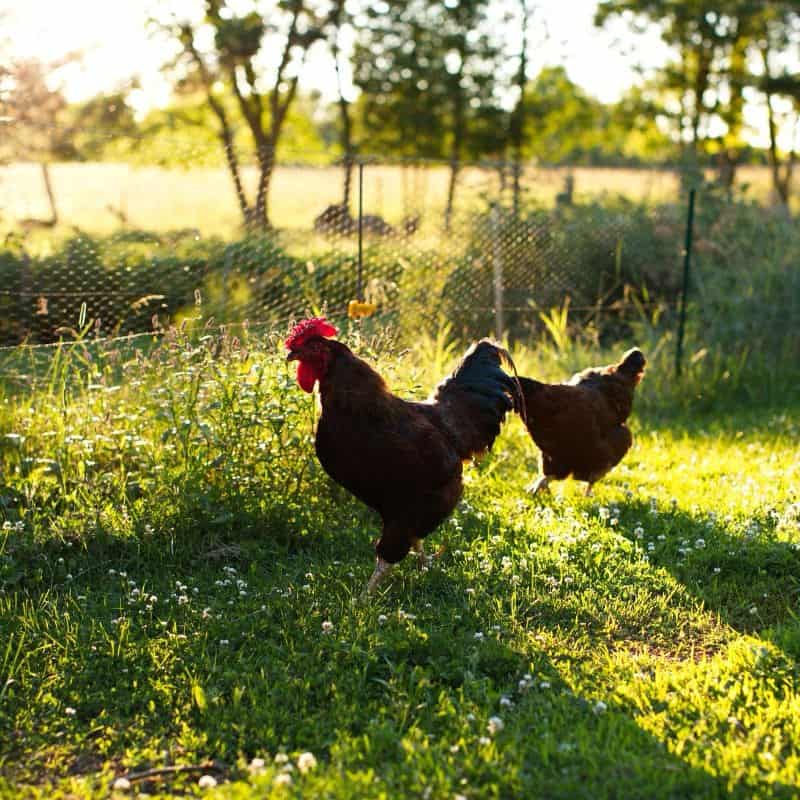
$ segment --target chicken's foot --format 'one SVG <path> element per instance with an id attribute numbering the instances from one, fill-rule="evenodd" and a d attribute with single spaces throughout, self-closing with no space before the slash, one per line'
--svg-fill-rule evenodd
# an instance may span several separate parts
<path id="1" fill-rule="evenodd" d="M 424 571 L 430 567 L 436 559 L 437 560 L 441 556 L 445 549 L 443 544 L 436 553 L 429 555 L 425 553 L 422 539 L 414 539 L 413 548 L 417 556 L 417 563 L 419 571 Z"/>
<path id="2" fill-rule="evenodd" d="M 391 569 L 393 565 L 382 558 L 378 557 L 376 561 L 376 565 L 372 575 L 369 580 L 365 590 L 365 594 L 372 595 L 376 590 L 382 580 Z"/>

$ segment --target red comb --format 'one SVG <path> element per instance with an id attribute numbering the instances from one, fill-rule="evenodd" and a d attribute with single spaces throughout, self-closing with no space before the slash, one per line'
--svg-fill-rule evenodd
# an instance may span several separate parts
<path id="1" fill-rule="evenodd" d="M 296 324 L 285 341 L 285 345 L 288 350 L 292 350 L 302 346 L 305 342 L 314 337 L 330 337 L 338 334 L 338 330 L 324 319 L 321 317 L 303 320 Z"/>

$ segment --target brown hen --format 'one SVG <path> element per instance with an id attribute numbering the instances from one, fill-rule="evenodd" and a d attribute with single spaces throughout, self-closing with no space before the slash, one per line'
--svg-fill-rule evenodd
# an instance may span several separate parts
<path id="1" fill-rule="evenodd" d="M 507 412 L 518 407 L 518 383 L 501 369 L 501 359 L 510 359 L 505 351 L 486 339 L 472 346 L 453 373 L 439 384 L 431 398 L 424 402 L 406 401 L 392 394 L 380 374 L 342 343 L 330 338 L 338 332 L 321 318 L 299 322 L 287 339 L 288 360 L 298 360 L 297 383 L 309 393 L 319 381 L 322 412 L 316 429 L 315 448 L 321 465 L 331 477 L 381 516 L 384 527 L 376 545 L 376 567 L 366 589 L 372 593 L 388 570 L 414 548 L 422 564 L 427 563 L 421 541 L 450 514 L 462 495 L 462 462 L 491 448 Z"/>
<path id="2" fill-rule="evenodd" d="M 586 493 L 590 495 L 593 484 L 618 464 L 631 447 L 632 435 L 625 423 L 632 410 L 634 391 L 644 372 L 646 361 L 639 348 L 627 351 L 619 363 L 603 367 L 584 369 L 564 384 L 548 384 L 524 377 L 519 378 L 523 394 L 526 414 L 525 424 L 532 438 L 541 451 L 542 477 L 528 488 L 534 494 L 547 488 L 550 481 L 564 479 L 570 476 L 587 483 Z"/>

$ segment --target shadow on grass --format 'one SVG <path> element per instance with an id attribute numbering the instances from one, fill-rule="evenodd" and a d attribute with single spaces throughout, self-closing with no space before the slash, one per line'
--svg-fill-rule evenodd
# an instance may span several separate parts
<path id="1" fill-rule="evenodd" d="M 509 646 L 502 606 L 466 602 L 463 582 L 443 569 L 420 575 L 407 562 L 372 605 L 352 604 L 373 564 L 364 534 L 350 533 L 316 539 L 202 535 L 190 540 L 92 538 L 84 546 L 30 546 L 20 579 L 5 594 L 18 594 L 0 617 L 7 638 L 25 649 L 0 713 L 0 741 L 4 741 L 0 773 L 15 782 L 39 782 L 109 763 L 116 772 L 166 763 L 196 763 L 213 757 L 227 765 L 227 777 L 242 777 L 240 758 L 311 749 L 323 763 L 317 779 L 322 780 L 329 761 L 337 796 L 418 795 L 431 786 L 436 797 L 463 791 L 483 796 L 610 797 L 747 797 L 744 786 L 728 793 L 725 779 L 688 764 L 618 708 L 598 714 L 594 703 L 575 694 L 542 648 Z M 491 738 L 486 730 L 490 716 L 502 716 L 506 727 Z M 545 602 L 538 607 L 545 624 L 558 616 Z M 330 527 L 353 521 L 350 507 Z M 599 644 L 604 635 L 599 625 L 591 634 Z M 518 683 L 528 673 L 532 677 L 524 692 Z M 29 569 L 44 571 L 36 581 Z"/>

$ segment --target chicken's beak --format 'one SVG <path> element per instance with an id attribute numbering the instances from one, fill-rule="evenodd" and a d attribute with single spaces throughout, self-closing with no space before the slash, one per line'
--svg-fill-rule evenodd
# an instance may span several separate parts
<path id="1" fill-rule="evenodd" d="M 286 357 L 286 361 L 289 362 L 300 359 L 300 354 L 296 351 L 290 351 Z"/>

